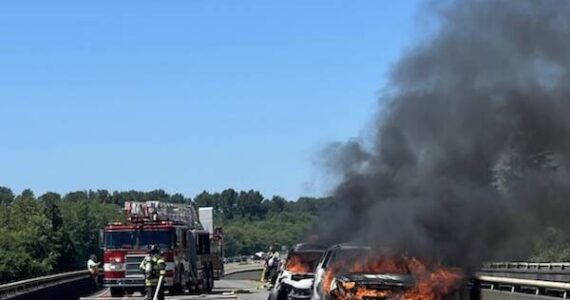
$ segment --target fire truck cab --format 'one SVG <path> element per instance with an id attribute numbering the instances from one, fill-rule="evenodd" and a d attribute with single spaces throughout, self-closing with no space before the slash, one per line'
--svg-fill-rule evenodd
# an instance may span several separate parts
<path id="1" fill-rule="evenodd" d="M 166 261 L 166 275 L 164 279 L 164 286 L 170 294 L 177 294 L 187 289 L 191 292 L 210 292 L 214 286 L 214 280 L 223 275 L 223 265 L 221 261 L 223 254 L 223 231 L 219 228 L 204 228 L 192 206 L 159 202 L 154 200 L 146 202 L 125 202 L 125 212 L 127 221 L 108 224 L 102 231 L 104 257 L 104 276 L 103 283 L 105 287 L 109 287 L 112 296 L 116 297 L 144 290 L 144 274 L 138 267 L 147 254 L 149 245 L 155 244 L 159 246 Z"/>

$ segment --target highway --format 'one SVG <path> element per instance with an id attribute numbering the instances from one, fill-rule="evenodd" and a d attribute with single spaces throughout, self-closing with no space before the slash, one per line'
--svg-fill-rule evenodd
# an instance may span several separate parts
<path id="1" fill-rule="evenodd" d="M 473 277 L 473 281 L 467 282 L 464 290 L 453 300 L 541 300 L 568 299 L 570 295 L 570 263 L 540 263 L 518 262 L 497 262 L 485 264 Z M 0 285 L 0 300 L 26 300 L 30 299 L 47 300 L 140 300 L 144 299 L 140 293 L 126 297 L 110 297 L 110 291 L 106 289 L 96 292 L 91 292 L 92 282 L 87 271 L 77 271 L 34 278 L 8 284 Z M 166 299 L 171 300 L 177 299 L 184 300 L 211 300 L 215 299 L 230 300 L 267 300 L 268 292 L 259 283 L 261 265 L 253 263 L 226 264 L 226 275 L 222 280 L 216 281 L 214 290 L 211 294 L 193 295 L 166 295 Z"/>
<path id="2" fill-rule="evenodd" d="M 175 295 L 171 296 L 166 294 L 164 299 L 173 300 L 185 300 L 196 299 L 211 300 L 215 299 L 256 300 L 266 300 L 268 297 L 268 291 L 262 287 L 260 282 L 255 280 L 260 277 L 260 269 L 261 265 L 256 263 L 249 263 L 245 264 L 226 264 L 226 279 L 215 281 L 215 287 L 212 293 L 197 295 Z M 80 298 L 80 300 L 116 300 L 120 299 L 131 300 L 142 300 L 145 298 L 139 292 L 132 295 L 123 297 L 111 297 L 109 289 L 105 289 L 89 296 Z"/>
<path id="3" fill-rule="evenodd" d="M 179 300 L 202 299 L 206 300 L 215 299 L 266 300 L 268 296 L 268 290 L 259 287 L 261 283 L 249 280 L 221 280 L 216 282 L 216 286 L 211 294 L 193 295 L 175 295 L 173 296 L 165 295 L 165 299 L 172 300 Z M 118 299 L 141 300 L 145 298 L 138 293 L 131 296 L 118 298 L 110 297 L 110 293 L 108 289 L 106 289 L 90 296 L 80 298 L 80 300 L 114 300 Z"/>

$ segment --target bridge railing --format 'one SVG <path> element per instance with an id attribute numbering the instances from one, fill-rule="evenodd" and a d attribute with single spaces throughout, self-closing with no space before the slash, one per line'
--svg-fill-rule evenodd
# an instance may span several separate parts
<path id="1" fill-rule="evenodd" d="M 496 271 L 509 271 L 516 272 L 520 271 L 524 272 L 533 271 L 542 271 L 546 272 L 557 271 L 566 271 L 570 273 L 570 262 L 544 263 L 515 262 L 494 262 L 483 264 L 483 270 Z"/>
<path id="2" fill-rule="evenodd" d="M 561 282 L 541 280 L 536 280 L 516 278 L 481 275 L 476 275 L 473 283 L 476 289 L 484 291 L 523 295 L 529 295 L 524 298 L 517 296 L 517 298 L 524 299 L 541 299 L 544 297 L 548 297 L 548 299 L 557 298 L 568 299 L 570 295 L 570 283 L 565 282 Z M 532 298 L 528 297 L 532 295 Z"/>
<path id="3" fill-rule="evenodd" d="M 522 279 L 539 280 L 563 282 L 570 282 L 570 262 L 544 263 L 512 262 L 494 262 L 485 264 L 484 263 L 478 274 L 500 277 L 517 278 Z"/>
<path id="4" fill-rule="evenodd" d="M 478 288 L 489 291 L 505 293 L 515 293 L 521 295 L 535 295 L 533 299 L 539 299 L 542 297 L 554 297 L 566 299 L 570 297 L 570 262 L 542 263 L 520 262 L 493 262 L 489 263 L 485 263 L 474 278 Z M 523 297 L 528 300 L 528 296 Z"/>
<path id="5" fill-rule="evenodd" d="M 35 290 L 42 289 L 52 286 L 59 285 L 66 282 L 73 281 L 86 278 L 90 274 L 86 269 L 81 271 L 77 271 L 50 275 L 33 278 L 10 283 L 0 285 L 0 299 L 7 299 L 22 294 L 28 293 Z"/>

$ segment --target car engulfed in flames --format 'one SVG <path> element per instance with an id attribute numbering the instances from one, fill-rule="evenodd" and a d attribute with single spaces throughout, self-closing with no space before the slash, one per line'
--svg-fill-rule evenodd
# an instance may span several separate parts
<path id="1" fill-rule="evenodd" d="M 406 300 L 440 300 L 449 298 L 456 290 L 460 283 L 462 276 L 459 269 L 443 267 L 439 265 L 429 266 L 414 258 L 379 255 L 371 255 L 358 258 L 352 262 L 340 262 L 327 270 L 324 280 L 324 289 L 329 299 L 348 300 L 397 299 Z"/>
<path id="2" fill-rule="evenodd" d="M 286 270 L 292 273 L 297 274 L 308 274 L 313 272 L 314 265 L 314 261 L 318 260 L 318 256 L 314 257 L 312 257 L 310 261 L 306 261 L 308 259 L 302 256 L 298 255 L 297 256 L 293 256 L 289 259 L 287 261 L 285 267 Z"/>
<path id="3" fill-rule="evenodd" d="M 414 285 L 414 281 L 413 276 L 401 274 L 345 274 L 334 279 L 331 288 L 331 294 L 338 299 L 395 299 L 402 295 Z"/>
<path id="4" fill-rule="evenodd" d="M 314 273 L 315 266 L 325 249 L 324 247 L 318 245 L 308 244 L 297 244 L 288 255 L 283 267 L 279 274 L 274 287 L 271 292 L 268 299 L 273 300 L 307 300 L 311 298 L 312 294 L 312 287 L 314 279 Z"/>

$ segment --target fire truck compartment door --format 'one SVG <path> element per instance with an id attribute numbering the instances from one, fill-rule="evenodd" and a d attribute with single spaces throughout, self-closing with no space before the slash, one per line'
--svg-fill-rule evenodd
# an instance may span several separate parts
<path id="1" fill-rule="evenodd" d="M 197 268 L 197 262 L 198 256 L 197 258 L 196 243 L 192 231 L 187 231 L 186 236 L 187 237 L 186 242 L 188 251 L 189 251 L 188 255 L 192 269 L 192 270 L 196 270 Z"/>

